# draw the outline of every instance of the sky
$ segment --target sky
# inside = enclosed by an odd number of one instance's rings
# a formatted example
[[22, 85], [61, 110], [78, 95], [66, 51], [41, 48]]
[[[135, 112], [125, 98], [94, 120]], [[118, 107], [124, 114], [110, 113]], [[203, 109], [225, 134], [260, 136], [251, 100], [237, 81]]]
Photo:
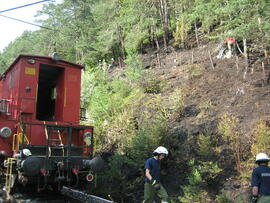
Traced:
[[[47, 2], [41, 3], [21, 8], [5, 12], [1, 12], [2, 11], [32, 3], [42, 1], [40, 0], [0, 0], [0, 10], [0, 14], [25, 21], [36, 24], [38, 24], [34, 21], [38, 19], [38, 18], [34, 16], [36, 15], [38, 10], [41, 10], [44, 4], [49, 3]], [[2, 51], [9, 43], [13, 41], [18, 37], [26, 30], [35, 30], [39, 29], [39, 27], [27, 24], [6, 18], [0, 16], [0, 51]], [[55, 2], [59, 3], [64, 0], [58, 0]]]

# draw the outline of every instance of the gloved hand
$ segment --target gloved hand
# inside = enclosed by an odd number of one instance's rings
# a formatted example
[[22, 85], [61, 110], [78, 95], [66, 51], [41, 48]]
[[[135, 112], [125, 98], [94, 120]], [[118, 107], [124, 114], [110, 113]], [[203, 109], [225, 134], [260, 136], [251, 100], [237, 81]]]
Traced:
[[155, 189], [158, 190], [160, 189], [160, 184], [158, 183], [157, 182], [154, 186]]
[[152, 180], [154, 179], [150, 180], [150, 184], [153, 186], [154, 186], [155, 189], [158, 190], [160, 189], [160, 185], [158, 181], [156, 180]]
[[256, 203], [258, 200], [258, 196], [254, 196], [254, 194], [251, 199], [251, 203]]
[[148, 181], [150, 182], [149, 183], [152, 185], [156, 184], [157, 181], [153, 179], [152, 179]]

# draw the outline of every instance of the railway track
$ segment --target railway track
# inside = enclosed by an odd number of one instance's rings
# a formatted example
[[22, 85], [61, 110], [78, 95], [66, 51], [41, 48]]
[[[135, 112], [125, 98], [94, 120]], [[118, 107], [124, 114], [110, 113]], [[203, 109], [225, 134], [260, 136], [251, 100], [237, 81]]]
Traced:
[[65, 187], [63, 187], [61, 191], [62, 194], [74, 199], [74, 200], [78, 200], [82, 202], [93, 203], [112, 203], [114, 202], [100, 197], [94, 196], [96, 195], [91, 195], [82, 191], [72, 189]]
[[3, 203], [81, 203], [81, 201], [73, 199], [70, 197], [65, 196], [61, 194], [53, 192], [35, 193], [15, 193], [11, 195], [8, 196], [2, 189], [0, 192], [0, 202]]
[[4, 190], [0, 190], [0, 202], [3, 203], [83, 203], [81, 202], [88, 203], [113, 203], [113, 201], [108, 200], [98, 197], [97, 196], [88, 194], [82, 191], [71, 189], [66, 187], [62, 187], [64, 188], [60, 191], [62, 192], [48, 191], [40, 193], [15, 193], [11, 195], [8, 196]]

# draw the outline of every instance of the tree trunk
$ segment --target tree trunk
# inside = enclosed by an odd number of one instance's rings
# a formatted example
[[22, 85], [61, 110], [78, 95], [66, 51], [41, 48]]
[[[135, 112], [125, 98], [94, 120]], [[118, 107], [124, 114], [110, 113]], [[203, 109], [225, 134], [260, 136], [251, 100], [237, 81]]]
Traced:
[[182, 23], [181, 21], [182, 24], [181, 29], [181, 42], [182, 48], [185, 48], [185, 43], [184, 39], [185, 41], [184, 36], [185, 31], [184, 28], [184, 18], [181, 19]]
[[[264, 52], [267, 64], [269, 64], [269, 62], [267, 50], [264, 45]], [[262, 21], [261, 17], [259, 17], [258, 20], [259, 25], [261, 25], [261, 21]], [[261, 27], [260, 29], [259, 29], [261, 33], [262, 31]]]
[[118, 57], [118, 61], [120, 68], [122, 68], [122, 64], [121, 57]]
[[154, 42], [152, 36], [152, 31], [151, 27], [149, 28], [148, 29], [148, 37], [149, 43], [153, 46], [154, 46]]
[[214, 65], [210, 51], [208, 51], [209, 56], [211, 64], [212, 69], [215, 69]]
[[160, 52], [160, 47], [157, 34], [156, 31], [157, 30], [156, 27], [153, 27], [153, 35], [156, 45], [157, 51]]
[[[77, 45], [78, 44], [78, 40], [77, 39], [75, 40], [75, 57], [76, 59], [75, 59], [77, 64], [79, 60], [78, 46]], [[77, 37], [76, 37], [77, 38]]]
[[266, 75], [265, 70], [264, 62], [262, 62], [262, 77], [264, 84], [266, 81], [266, 77], [267, 79]]
[[[159, 67], [160, 69], [161, 67], [160, 52], [160, 46], [158, 41], [158, 37], [156, 33], [154, 33], [155, 37], [155, 41], [157, 49], [157, 60]], [[152, 29], [156, 31], [156, 28]]]
[[232, 57], [232, 49], [231, 45], [232, 47], [231, 43], [227, 42], [228, 52], [226, 55], [229, 59], [230, 58]]
[[198, 32], [196, 20], [194, 24], [195, 29], [195, 33], [197, 45], [198, 48], [200, 45], [198, 36]]
[[247, 70], [249, 65], [248, 60], [247, 45], [246, 39], [243, 39], [244, 52], [245, 62], [246, 72]]
[[161, 64], [160, 53], [158, 51], [157, 56], [157, 60], [159, 68], [161, 68]]
[[[181, 21], [181, 25], [182, 23], [181, 30], [181, 45], [183, 49], [184, 47], [184, 31], [185, 33], [184, 28], [184, 19], [182, 16]], [[181, 13], [185, 12], [184, 11], [184, 4], [183, 0], [181, 2]]]
[[169, 14], [168, 9], [167, 0], [163, 0], [164, 4], [164, 32], [166, 40], [166, 45], [168, 40], [169, 26]]
[[268, 56], [268, 52], [266, 48], [264, 51], [264, 52], [267, 64], [270, 64], [270, 60]]
[[237, 55], [236, 58], [236, 65], [237, 75], [239, 71], [239, 60]]
[[158, 52], [160, 52], [160, 48], [159, 43], [157, 37], [157, 35], [155, 39], [155, 40]]
[[151, 42], [153, 48], [155, 45], [155, 31], [152, 25], [151, 30]]
[[169, 25], [169, 16], [168, 9], [167, 0], [159, 0], [158, 11], [159, 9], [160, 18], [163, 30], [163, 34], [164, 48], [167, 49], [168, 34], [169, 32], [168, 33]]
[[118, 28], [119, 33], [119, 37], [121, 50], [121, 54], [123, 59], [125, 59], [125, 52], [124, 39], [122, 31], [122, 27], [120, 25]]

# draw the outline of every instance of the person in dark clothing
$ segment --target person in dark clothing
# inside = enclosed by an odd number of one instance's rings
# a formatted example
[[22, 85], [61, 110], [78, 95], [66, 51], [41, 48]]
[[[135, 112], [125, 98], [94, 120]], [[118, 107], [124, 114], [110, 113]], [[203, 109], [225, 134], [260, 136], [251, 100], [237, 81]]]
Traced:
[[258, 165], [258, 167], [253, 170], [251, 183], [252, 189], [252, 203], [270, 203], [270, 169], [268, 166], [269, 158], [267, 154], [263, 153], [259, 153], [256, 157], [256, 162]]
[[145, 164], [145, 176], [144, 195], [144, 199], [143, 203], [153, 203], [156, 194], [161, 198], [162, 202], [163, 203], [167, 203], [168, 195], [165, 189], [160, 182], [160, 162], [164, 157], [168, 155], [168, 150], [164, 147], [160, 146], [153, 152], [154, 156], [148, 159], [147, 160]]

